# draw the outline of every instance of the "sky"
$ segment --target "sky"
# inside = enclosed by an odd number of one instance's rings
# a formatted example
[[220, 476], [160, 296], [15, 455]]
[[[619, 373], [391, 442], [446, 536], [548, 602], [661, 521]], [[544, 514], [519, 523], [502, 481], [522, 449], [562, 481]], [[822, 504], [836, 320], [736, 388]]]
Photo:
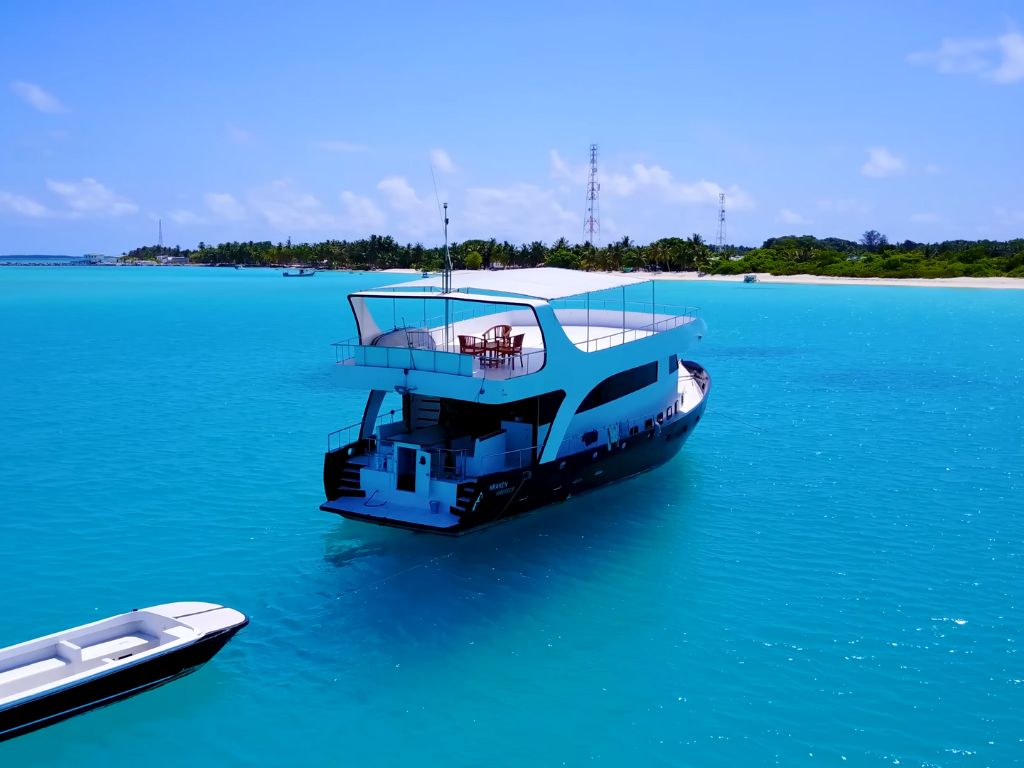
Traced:
[[857, 239], [870, 228], [899, 241], [1024, 237], [1024, 4], [1019, 0], [920, 0], [841, 2], [671, 2], [361, 3], [332, 0], [144, 3], [56, 0], [0, 4], [0, 254], [116, 254], [158, 241], [184, 247], [234, 240], [311, 241], [390, 235], [400, 242], [442, 242], [438, 201], [448, 201], [452, 240], [583, 241], [590, 144], [598, 144], [600, 243], [698, 234], [717, 241], [719, 194], [725, 192], [726, 242], [755, 246], [770, 237], [796, 233]]

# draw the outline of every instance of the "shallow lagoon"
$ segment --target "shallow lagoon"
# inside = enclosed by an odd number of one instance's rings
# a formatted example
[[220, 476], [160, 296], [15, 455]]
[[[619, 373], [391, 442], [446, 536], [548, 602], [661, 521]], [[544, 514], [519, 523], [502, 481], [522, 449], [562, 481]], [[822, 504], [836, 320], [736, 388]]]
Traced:
[[332, 386], [330, 342], [352, 335], [346, 292], [395, 281], [394, 275], [322, 273], [310, 280], [281, 280], [277, 271], [186, 268], [10, 268], [0, 271], [0, 428], [5, 450], [0, 487], [0, 646], [145, 604], [181, 599], [220, 601], [249, 613], [253, 623], [202, 671], [158, 690], [0, 746], [0, 765], [212, 765], [804, 765], [1010, 765], [1024, 760], [1024, 658], [1024, 302], [1019, 292], [868, 287], [658, 283], [658, 302], [702, 305], [710, 334], [690, 356], [709, 368], [714, 382], [708, 415], [678, 458], [654, 473], [458, 540], [367, 527], [319, 512], [321, 457], [328, 431], [359, 419], [363, 398]]

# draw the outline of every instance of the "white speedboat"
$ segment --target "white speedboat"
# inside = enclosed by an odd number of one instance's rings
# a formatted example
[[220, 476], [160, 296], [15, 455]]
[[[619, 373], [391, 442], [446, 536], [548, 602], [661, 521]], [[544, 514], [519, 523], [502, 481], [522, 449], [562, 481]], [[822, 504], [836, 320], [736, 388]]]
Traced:
[[233, 609], [205, 602], [176, 602], [133, 611], [0, 649], [0, 742], [158, 686], [197, 669], [216, 654], [248, 621], [245, 615]]
[[369, 391], [361, 422], [329, 434], [323, 472], [326, 498], [320, 509], [352, 519], [424, 531], [460, 534], [659, 466], [677, 453], [703, 416], [711, 382], [703, 367], [682, 357], [703, 336], [706, 327], [696, 308], [655, 304], [655, 282], [630, 275], [541, 268], [501, 271], [462, 271], [349, 295], [359, 336], [336, 344], [336, 371], [340, 384]]
[[316, 272], [316, 268], [304, 268], [290, 269], [283, 272], [283, 276], [288, 277], [308, 277], [313, 276]]

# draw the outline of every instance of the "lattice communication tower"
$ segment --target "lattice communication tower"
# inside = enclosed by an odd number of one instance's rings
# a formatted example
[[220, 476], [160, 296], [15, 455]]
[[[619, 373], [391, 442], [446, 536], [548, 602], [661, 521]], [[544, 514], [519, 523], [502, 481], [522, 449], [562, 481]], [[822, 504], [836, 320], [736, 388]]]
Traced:
[[600, 185], [598, 181], [597, 156], [598, 152], [598, 144], [590, 144], [590, 167], [587, 188], [587, 203], [584, 230], [585, 239], [592, 245], [599, 244], [600, 238], [599, 199]]
[[719, 254], [724, 253], [726, 237], [725, 210], [725, 193], [719, 193], [719, 222], [717, 240], [717, 250]]

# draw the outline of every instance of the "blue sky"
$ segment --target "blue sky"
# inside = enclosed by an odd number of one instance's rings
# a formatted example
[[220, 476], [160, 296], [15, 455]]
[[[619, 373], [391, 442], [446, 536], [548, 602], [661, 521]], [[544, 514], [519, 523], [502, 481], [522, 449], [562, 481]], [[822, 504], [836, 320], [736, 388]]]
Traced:
[[450, 205], [452, 239], [492, 236], [513, 241], [583, 239], [588, 145], [599, 144], [601, 241], [629, 236], [639, 242], [696, 232], [715, 240], [718, 192], [726, 192], [728, 240], [753, 246], [782, 233], [855, 238], [872, 227], [895, 239], [1005, 238], [1024, 236], [1024, 8], [1019, 1], [806, 3], [696, 2], [485, 3], [223, 2], [55, 2], [3, 4], [0, 8], [0, 253], [116, 253], [155, 241], [160, 218], [167, 245], [256, 239], [307, 241], [389, 234], [403, 242], [437, 243], [441, 238], [434, 187]]

